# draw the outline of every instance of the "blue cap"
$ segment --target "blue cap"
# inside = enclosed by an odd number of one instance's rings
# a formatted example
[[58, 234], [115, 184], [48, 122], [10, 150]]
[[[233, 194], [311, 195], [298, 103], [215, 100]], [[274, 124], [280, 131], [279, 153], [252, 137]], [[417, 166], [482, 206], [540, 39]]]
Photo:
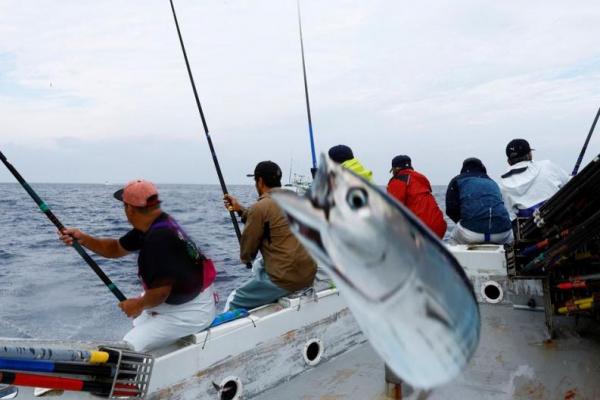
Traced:
[[337, 145], [330, 148], [328, 152], [329, 157], [334, 161], [338, 163], [342, 163], [346, 161], [354, 158], [351, 148], [345, 145]]

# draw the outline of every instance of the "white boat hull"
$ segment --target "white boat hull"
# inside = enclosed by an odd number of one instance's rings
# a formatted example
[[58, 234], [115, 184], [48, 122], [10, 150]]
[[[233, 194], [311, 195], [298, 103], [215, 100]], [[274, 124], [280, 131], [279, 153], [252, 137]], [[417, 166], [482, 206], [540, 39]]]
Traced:
[[[268, 389], [288, 380], [309, 368], [304, 358], [305, 346], [313, 340], [318, 340], [323, 350], [321, 361], [329, 359], [365, 341], [354, 319], [336, 290], [328, 290], [317, 302], [307, 299], [294, 299], [285, 309], [279, 305], [256, 311], [252, 316], [253, 320], [247, 319], [238, 320], [220, 329], [216, 329], [196, 335], [196, 343], [156, 359], [150, 391], [150, 399], [185, 399], [216, 398], [217, 392], [213, 384], [220, 386], [227, 380], [236, 379], [241, 381], [243, 398], [251, 398]], [[280, 309], [271, 313], [273, 307]], [[260, 316], [261, 312], [269, 314]]]
[[[229, 381], [236, 383], [239, 399], [261, 398], [262, 394], [281, 385], [287, 386], [287, 381], [317, 365], [360, 346], [365, 340], [355, 320], [349, 311], [343, 298], [336, 289], [326, 289], [319, 292], [317, 297], [310, 295], [292, 299], [284, 298], [278, 303], [253, 310], [249, 318], [243, 318], [183, 339], [176, 344], [155, 352], [155, 361], [149, 388], [148, 399], [219, 399], [219, 388]], [[506, 275], [506, 263], [502, 246], [449, 246], [473, 283], [479, 302], [493, 306], [487, 312], [494, 314], [494, 306], [525, 305], [532, 297], [541, 306], [542, 290], [538, 281], [512, 281]], [[307, 344], [316, 342], [321, 346], [322, 352], [315, 363], [307, 362], [305, 358]], [[53, 399], [73, 399], [98, 398], [87, 394], [66, 392]], [[492, 282], [498, 286], [501, 295], [493, 300], [487, 296], [485, 289]], [[18, 399], [34, 399], [33, 390], [29, 388], [20, 388]], [[35, 346], [35, 341], [28, 341], [28, 345]], [[48, 341], [44, 341], [44, 346], [49, 346]], [[483, 327], [484, 334], [489, 327]]]
[[[264, 391], [280, 384], [316, 365], [363, 343], [365, 339], [337, 289], [327, 289], [312, 295], [295, 298], [284, 298], [278, 303], [253, 310], [248, 318], [242, 318], [183, 339], [176, 344], [160, 350], [156, 354], [147, 399], [190, 399], [219, 398], [219, 387], [230, 381], [237, 383], [238, 398], [251, 399]], [[52, 392], [45, 395], [61, 399], [97, 399], [98, 397], [79, 392]], [[307, 345], [314, 342], [319, 349], [316, 360], [306, 360]], [[34, 390], [30, 388], [19, 388], [18, 399], [35, 399]], [[35, 347], [37, 342], [29, 340], [26, 345]], [[51, 347], [53, 342], [44, 341], [44, 346]], [[68, 346], [68, 342], [55, 342], [63, 346]]]

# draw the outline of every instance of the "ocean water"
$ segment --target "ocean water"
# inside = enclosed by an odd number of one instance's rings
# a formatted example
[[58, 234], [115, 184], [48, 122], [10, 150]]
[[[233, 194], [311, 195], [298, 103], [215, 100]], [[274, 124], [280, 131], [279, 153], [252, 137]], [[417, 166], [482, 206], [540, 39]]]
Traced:
[[[118, 308], [116, 299], [78, 254], [59, 241], [55, 228], [20, 185], [16, 184], [0, 184], [0, 337], [80, 339], [119, 339], [131, 328], [131, 322]], [[223, 302], [229, 292], [247, 278], [251, 273], [238, 261], [239, 247], [228, 213], [223, 206], [220, 185], [159, 185], [164, 210], [176, 218], [205, 253], [214, 260], [218, 271], [216, 289]], [[34, 189], [64, 225], [77, 227], [93, 235], [118, 238], [131, 228], [124, 215], [122, 204], [113, 198], [112, 194], [120, 186], [68, 184], [31, 184]], [[107, 259], [93, 255], [96, 262], [127, 297], [137, 296], [142, 290], [137, 277], [136, 253], [120, 259]], [[227, 189], [245, 204], [250, 204], [256, 197], [254, 186], [232, 186]]]
[[[116, 299], [78, 254], [59, 241], [55, 228], [18, 183], [0, 183], [0, 337], [87, 340], [91, 339], [118, 340], [131, 328], [131, 321], [118, 308]], [[222, 306], [229, 292], [247, 279], [251, 273], [239, 261], [239, 247], [228, 213], [223, 206], [220, 185], [158, 185], [163, 209], [177, 219], [205, 253], [214, 260], [218, 273], [215, 285]], [[91, 235], [118, 238], [131, 228], [124, 215], [122, 204], [111, 196], [120, 187], [115, 185], [73, 184], [32, 184], [33, 188], [65, 226], [78, 227]], [[92, 255], [96, 262], [127, 297], [138, 296], [142, 289], [137, 277], [136, 253], [126, 257], [114, 260]], [[237, 196], [243, 204], [249, 205], [257, 198], [254, 186], [229, 186], [230, 193]], [[433, 193], [442, 207], [445, 187], [436, 186]]]

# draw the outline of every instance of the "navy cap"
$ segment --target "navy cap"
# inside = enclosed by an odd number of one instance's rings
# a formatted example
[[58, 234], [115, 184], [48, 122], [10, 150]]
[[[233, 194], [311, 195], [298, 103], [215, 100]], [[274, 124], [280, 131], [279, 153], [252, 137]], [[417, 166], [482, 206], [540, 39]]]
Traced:
[[409, 156], [405, 155], [397, 155], [392, 159], [390, 172], [392, 172], [394, 168], [399, 168], [403, 169], [408, 168], [412, 168], [411, 158]]
[[342, 163], [346, 161], [354, 158], [353, 152], [352, 152], [351, 148], [345, 145], [337, 145], [330, 148], [328, 152], [329, 157], [334, 161], [338, 163]]
[[509, 159], [515, 159], [526, 156], [528, 154], [533, 150], [530, 146], [527, 140], [523, 139], [512, 139], [508, 144], [506, 148], [506, 154]]
[[484, 165], [480, 159], [473, 157], [464, 160], [462, 166], [461, 173], [470, 172], [480, 172], [487, 173], [486, 169]]

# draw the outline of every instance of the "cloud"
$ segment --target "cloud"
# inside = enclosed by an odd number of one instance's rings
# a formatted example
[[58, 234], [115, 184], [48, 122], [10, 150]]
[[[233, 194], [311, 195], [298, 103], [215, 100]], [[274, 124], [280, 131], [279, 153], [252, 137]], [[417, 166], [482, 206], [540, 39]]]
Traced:
[[[600, 34], [600, 5], [590, 2], [573, 7], [563, 2], [485, 2], [470, 0], [417, 3], [341, 0], [324, 2], [305, 0], [301, 1], [308, 77], [316, 144], [321, 151], [341, 142], [350, 144], [365, 164], [373, 169], [378, 183], [386, 183], [389, 160], [397, 153], [408, 153], [434, 183], [446, 184], [465, 156], [480, 155], [496, 176], [504, 169], [504, 145], [513, 136], [526, 136], [538, 149], [538, 155], [571, 167], [600, 101], [600, 52], [595, 43]], [[27, 166], [42, 160], [62, 167], [31, 173], [38, 179], [52, 181], [118, 181], [126, 179], [123, 147], [134, 145], [139, 174], [154, 164], [155, 158], [178, 158], [151, 173], [164, 182], [216, 182], [168, 5], [163, 1], [43, 1], [23, 4], [14, 0], [0, 3], [0, 117], [3, 121], [0, 148], [11, 147]], [[310, 164], [295, 0], [216, 1], [175, 0], [179, 20], [206, 118], [228, 179], [240, 184], [249, 166], [262, 159], [275, 159], [285, 167], [293, 156], [297, 170], [306, 172]], [[78, 168], [71, 176], [65, 173], [67, 155], [77, 160]], [[598, 150], [598, 140], [590, 144], [590, 155]]]

